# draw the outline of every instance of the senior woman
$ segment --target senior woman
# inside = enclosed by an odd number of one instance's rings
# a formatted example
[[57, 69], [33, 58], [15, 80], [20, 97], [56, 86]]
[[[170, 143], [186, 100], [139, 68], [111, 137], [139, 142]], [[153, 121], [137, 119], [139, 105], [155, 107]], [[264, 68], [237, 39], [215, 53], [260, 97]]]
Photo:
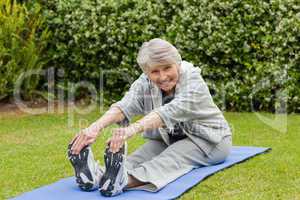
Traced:
[[[200, 74], [200, 69], [195, 67], [190, 62], [182, 61], [180, 55], [175, 47], [167, 41], [157, 38], [144, 43], [138, 53], [137, 62], [144, 73], [131, 85], [130, 89], [120, 101], [112, 105], [108, 111], [99, 119], [73, 138], [68, 151], [69, 158], [75, 170], [76, 180], [80, 188], [84, 190], [92, 190], [98, 188], [104, 196], [114, 196], [121, 193], [127, 189], [135, 188], [153, 191], [159, 190], [172, 181], [197, 167], [213, 165], [224, 161], [230, 152], [232, 142], [230, 129], [222, 113], [214, 103], [207, 86]], [[108, 147], [104, 153], [106, 172], [94, 161], [90, 146], [101, 133], [104, 128], [113, 123], [118, 123], [126, 126], [113, 130], [112, 136], [107, 143]], [[125, 149], [124, 145], [129, 138], [141, 132], [148, 141], [125, 159]], [[134, 115], [145, 115], [135, 123], [128, 123]]]

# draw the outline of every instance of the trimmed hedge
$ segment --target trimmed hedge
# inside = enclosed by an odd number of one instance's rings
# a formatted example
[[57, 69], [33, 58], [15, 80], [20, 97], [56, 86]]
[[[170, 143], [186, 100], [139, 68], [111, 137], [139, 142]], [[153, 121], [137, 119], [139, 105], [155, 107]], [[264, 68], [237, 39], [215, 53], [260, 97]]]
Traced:
[[132, 80], [138, 77], [141, 72], [136, 63], [136, 56], [139, 48], [143, 42], [155, 37], [165, 38], [177, 47], [185, 60], [189, 61], [202, 68], [202, 73], [210, 88], [216, 102], [223, 109], [239, 111], [261, 110], [270, 111], [286, 109], [284, 102], [288, 102], [288, 111], [300, 112], [300, 77], [299, 56], [300, 8], [296, 0], [276, 0], [272, 1], [264, 0], [243, 0], [220, 1], [216, 0], [165, 0], [161, 1], [147, 0], [128, 0], [124, 1], [102, 0], [52, 0], [42, 4], [46, 7], [45, 14], [48, 19], [48, 25], [54, 34], [50, 56], [52, 65], [58, 68], [63, 68], [66, 73], [66, 79], [71, 81], [88, 80], [97, 85], [102, 70], [112, 70], [118, 73], [123, 72], [125, 79], [121, 76], [107, 75], [105, 81], [106, 94], [110, 101], [116, 101], [128, 87], [128, 76]]
[[[120, 96], [129, 86], [128, 82], [132, 82], [141, 72], [136, 62], [136, 57], [139, 46], [145, 41], [155, 37], [160, 37], [166, 30], [167, 19], [162, 18], [158, 16], [163, 8], [163, 5], [156, 5], [148, 1], [103, 1], [99, 0], [93, 1], [82, 1], [78, 0], [58, 1], [54, 0], [45, 4], [49, 8], [46, 13], [49, 18], [48, 24], [54, 32], [53, 49], [51, 56], [53, 66], [64, 69], [66, 75], [65, 79], [75, 82], [82, 80], [87, 80], [98, 86], [100, 77], [102, 72], [106, 74], [104, 81], [105, 92], [105, 96], [109, 103], [118, 100]], [[113, 71], [111, 74], [104, 72], [109, 70]]]
[[203, 73], [210, 84], [212, 89], [218, 94], [222, 94], [222, 90], [227, 91], [224, 93], [225, 102], [222, 98], [216, 99], [225, 103], [224, 107], [236, 110], [250, 111], [252, 101], [254, 109], [271, 111], [284, 109], [284, 101], [288, 102], [288, 109], [291, 111], [299, 111], [299, 96], [300, 92], [299, 65], [299, 43], [300, 23], [299, 14], [300, 8], [295, 1], [189, 1], [183, 4], [186, 9], [179, 14], [173, 17], [173, 25], [167, 28], [168, 36], [174, 39], [186, 58], [200, 64], [204, 68]]

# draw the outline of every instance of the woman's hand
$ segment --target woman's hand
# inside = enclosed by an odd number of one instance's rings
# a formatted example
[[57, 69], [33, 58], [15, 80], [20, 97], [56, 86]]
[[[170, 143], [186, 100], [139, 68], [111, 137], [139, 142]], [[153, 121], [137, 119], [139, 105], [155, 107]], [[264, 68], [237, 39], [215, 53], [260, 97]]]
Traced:
[[135, 133], [134, 129], [127, 127], [125, 128], [119, 128], [113, 129], [112, 133], [112, 137], [111, 138], [107, 140], [107, 143], [110, 147], [110, 151], [114, 153], [118, 152], [128, 138], [132, 137]]
[[83, 147], [84, 148], [86, 146], [91, 144], [95, 142], [98, 135], [98, 129], [92, 127], [88, 127], [88, 128], [81, 130], [72, 140], [70, 144], [74, 143], [73, 144], [71, 148], [72, 154], [79, 154]]

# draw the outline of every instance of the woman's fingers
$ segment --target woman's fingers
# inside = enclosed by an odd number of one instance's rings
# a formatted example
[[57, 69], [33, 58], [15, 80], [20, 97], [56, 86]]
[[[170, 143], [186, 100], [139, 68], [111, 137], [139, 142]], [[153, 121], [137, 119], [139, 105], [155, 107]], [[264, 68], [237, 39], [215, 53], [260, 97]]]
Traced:
[[76, 139], [71, 148], [72, 154], [75, 154], [76, 150], [77, 152], [78, 146], [79, 144], [82, 136], [80, 134]]
[[[89, 135], [88, 132], [80, 131], [80, 133], [78, 134], [73, 138], [71, 143], [73, 143], [72, 147], [71, 148], [72, 154], [79, 154], [82, 149], [83, 148], [87, 145], [94, 142], [95, 140], [95, 138]], [[118, 152], [123, 145], [126, 139], [125, 130], [124, 128], [116, 128], [118, 129], [114, 129], [113, 132], [112, 137], [105, 142], [107, 143], [105, 144], [110, 145], [110, 151], [112, 151], [114, 153]]]
[[121, 148], [125, 141], [124, 133], [122, 132], [125, 132], [121, 129], [114, 129], [113, 131], [113, 135], [111, 139], [109, 140], [110, 144], [110, 150], [114, 153], [118, 152], [120, 148]]
[[79, 153], [81, 150], [86, 144], [86, 139], [87, 139], [85, 135], [84, 134], [80, 134], [73, 145], [71, 149], [73, 154], [79, 154]]
[[81, 136], [79, 133], [79, 136], [75, 138], [75, 142], [74, 140], [72, 147], [71, 148], [72, 152], [76, 147], [77, 149], [78, 142]]
[[122, 142], [116, 141], [115, 141], [111, 143], [111, 148], [110, 148], [113, 153], [114, 153], [118, 152], [122, 145]]
[[110, 144], [110, 149], [114, 154], [117, 150], [117, 138], [114, 136], [111, 141]]
[[76, 139], [78, 138], [79, 134], [76, 134], [73, 138], [69, 144], [73, 144]]

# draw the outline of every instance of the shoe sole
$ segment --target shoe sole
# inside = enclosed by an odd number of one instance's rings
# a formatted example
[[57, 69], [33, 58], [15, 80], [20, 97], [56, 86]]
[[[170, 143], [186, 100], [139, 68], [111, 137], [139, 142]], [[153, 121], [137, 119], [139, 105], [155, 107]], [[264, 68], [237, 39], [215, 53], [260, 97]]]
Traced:
[[93, 184], [91, 183], [84, 183], [84, 182], [80, 176], [80, 174], [84, 174], [91, 182], [93, 182], [93, 178], [89, 168], [88, 167], [88, 159], [89, 151], [88, 146], [86, 146], [82, 149], [78, 155], [72, 154], [71, 151], [72, 144], [69, 144], [68, 149], [68, 157], [75, 171], [75, 173], [76, 181], [78, 185], [82, 190], [87, 191], [91, 190], [93, 188]]
[[118, 152], [114, 153], [113, 154], [110, 150], [109, 152], [109, 146], [106, 148], [104, 156], [106, 170], [99, 184], [100, 188], [99, 189], [100, 192], [103, 196], [110, 197], [113, 195], [112, 192], [114, 189], [114, 187], [117, 175], [124, 160], [124, 156], [126, 153], [126, 145], [123, 145], [123, 146]]

